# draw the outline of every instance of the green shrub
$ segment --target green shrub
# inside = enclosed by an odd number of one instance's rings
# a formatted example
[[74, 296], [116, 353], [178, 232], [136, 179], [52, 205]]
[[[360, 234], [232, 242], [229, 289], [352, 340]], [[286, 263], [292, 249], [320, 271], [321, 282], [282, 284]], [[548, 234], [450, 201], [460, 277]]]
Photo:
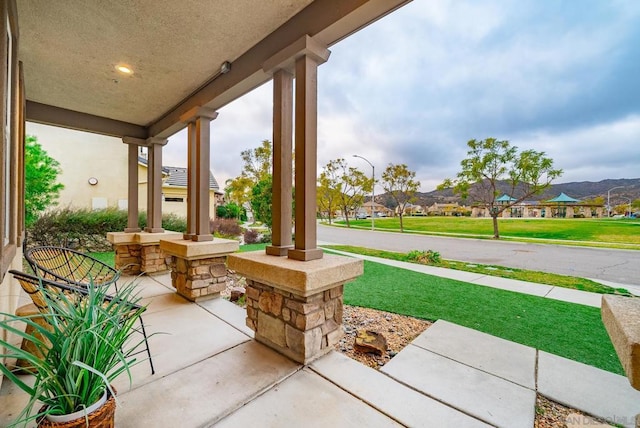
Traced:
[[[77, 249], [81, 251], [98, 252], [111, 251], [111, 245], [106, 239], [107, 232], [122, 231], [127, 227], [127, 212], [113, 208], [109, 208], [101, 210], [77, 209], [64, 208], [49, 211], [41, 215], [27, 230], [27, 243], [28, 247], [47, 245], [62, 246]], [[164, 214], [162, 220], [162, 225], [164, 229], [180, 232], [186, 232], [186, 219], [173, 214]], [[146, 225], [146, 215], [143, 211], [139, 218], [139, 226], [143, 229]]]
[[415, 250], [411, 250], [407, 255], [407, 260], [410, 261], [423, 264], [429, 264], [436, 265], [441, 263], [440, 253], [435, 251], [429, 250], [425, 251]]
[[238, 219], [241, 221], [247, 221], [246, 209], [237, 204], [232, 202], [222, 205], [218, 206], [216, 210], [216, 216], [219, 218], [234, 219]]

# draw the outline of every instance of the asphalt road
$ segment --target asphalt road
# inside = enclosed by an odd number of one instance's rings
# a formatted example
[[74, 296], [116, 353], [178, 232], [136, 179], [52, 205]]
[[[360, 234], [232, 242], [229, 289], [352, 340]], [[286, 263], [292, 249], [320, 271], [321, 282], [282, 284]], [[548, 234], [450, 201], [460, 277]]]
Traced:
[[437, 250], [443, 258], [483, 264], [493, 264], [502, 266], [548, 272], [601, 280], [624, 284], [640, 285], [640, 251], [566, 246], [526, 243], [431, 236], [360, 230], [337, 227], [318, 225], [318, 240], [324, 242], [365, 247], [402, 252], [413, 250]]

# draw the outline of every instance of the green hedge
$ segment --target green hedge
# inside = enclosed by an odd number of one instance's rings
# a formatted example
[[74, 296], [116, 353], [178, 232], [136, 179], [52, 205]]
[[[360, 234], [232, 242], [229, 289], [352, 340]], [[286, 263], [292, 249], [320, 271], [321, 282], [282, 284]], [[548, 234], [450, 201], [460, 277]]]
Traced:
[[[106, 239], [107, 232], [122, 231], [127, 227], [127, 212], [113, 208], [101, 210], [75, 209], [65, 208], [46, 212], [37, 219], [34, 224], [27, 229], [27, 243], [28, 247], [43, 245], [50, 245], [63, 246], [84, 251], [98, 252], [111, 250], [111, 245]], [[162, 227], [167, 230], [182, 232], [186, 232], [186, 219], [173, 214], [164, 214], [162, 221]], [[146, 213], [142, 212], [139, 217], [139, 224], [143, 229], [146, 225]]]

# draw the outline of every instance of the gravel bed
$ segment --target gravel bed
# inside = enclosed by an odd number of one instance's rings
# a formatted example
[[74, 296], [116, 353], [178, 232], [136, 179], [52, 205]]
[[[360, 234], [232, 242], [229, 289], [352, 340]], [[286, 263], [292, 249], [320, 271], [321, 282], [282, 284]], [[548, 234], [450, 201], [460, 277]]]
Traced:
[[[432, 323], [427, 321], [377, 310], [344, 305], [343, 320], [343, 330], [345, 334], [339, 343], [334, 346], [336, 350], [368, 366], [376, 369], [380, 368], [416, 337], [429, 327]], [[359, 329], [366, 329], [380, 333], [387, 339], [388, 352], [380, 356], [373, 354], [354, 351], [353, 344]]]

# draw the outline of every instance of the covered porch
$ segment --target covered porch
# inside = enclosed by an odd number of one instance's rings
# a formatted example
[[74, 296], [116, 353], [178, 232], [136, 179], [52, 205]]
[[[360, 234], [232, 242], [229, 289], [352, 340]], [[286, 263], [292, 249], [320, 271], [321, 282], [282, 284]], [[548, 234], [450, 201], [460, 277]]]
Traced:
[[[145, 361], [133, 368], [133, 384], [123, 375], [114, 383], [118, 391], [117, 427], [168, 426], [276, 426], [345, 427], [360, 426], [383, 427], [394, 426], [455, 427], [533, 427], [536, 408], [536, 393], [624, 426], [633, 426], [638, 392], [630, 387], [626, 378], [444, 321], [438, 321], [378, 371], [365, 366], [334, 350], [308, 365], [299, 364], [253, 339], [254, 334], [245, 324], [246, 310], [221, 298], [195, 303], [175, 294], [169, 274], [136, 278], [148, 309], [144, 321], [151, 333], [162, 332], [151, 337], [150, 343], [157, 372], [152, 376]], [[5, 381], [0, 390], [0, 426], [6, 426], [21, 409], [27, 397], [10, 383]], [[596, 423], [576, 414], [574, 423]]]

